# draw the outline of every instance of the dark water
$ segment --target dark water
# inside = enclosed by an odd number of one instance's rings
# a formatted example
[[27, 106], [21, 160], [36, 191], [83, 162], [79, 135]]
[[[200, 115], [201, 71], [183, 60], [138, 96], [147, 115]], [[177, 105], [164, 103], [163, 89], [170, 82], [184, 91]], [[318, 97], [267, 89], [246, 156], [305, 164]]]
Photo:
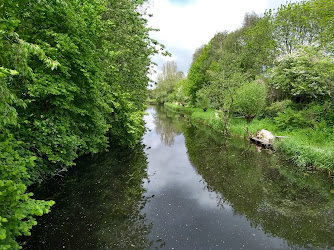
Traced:
[[135, 150], [112, 149], [107, 153], [81, 159], [76, 167], [69, 172], [63, 179], [45, 184], [35, 192], [37, 197], [52, 199], [56, 201], [51, 213], [40, 218], [39, 225], [33, 229], [31, 237], [25, 239], [25, 249], [153, 249], [157, 248], [174, 249], [334, 249], [334, 180], [319, 173], [305, 173], [283, 161], [269, 151], [258, 152], [256, 148], [241, 138], [234, 138], [226, 140], [223, 136], [213, 133], [203, 126], [191, 124], [183, 117], [167, 112], [161, 108], [152, 108], [147, 109], [148, 114], [145, 118], [149, 130], [143, 138], [143, 146], [138, 146]]

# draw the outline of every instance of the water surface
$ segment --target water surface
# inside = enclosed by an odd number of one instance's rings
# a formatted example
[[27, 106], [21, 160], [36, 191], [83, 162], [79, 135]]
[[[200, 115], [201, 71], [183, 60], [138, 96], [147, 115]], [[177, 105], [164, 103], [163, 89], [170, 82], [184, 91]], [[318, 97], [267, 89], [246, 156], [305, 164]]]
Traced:
[[248, 141], [241, 138], [226, 138], [201, 125], [191, 124], [185, 117], [168, 112], [160, 107], [149, 107], [145, 118], [148, 130], [143, 139], [143, 146], [138, 146], [135, 150], [112, 149], [107, 153], [81, 159], [76, 167], [69, 172], [66, 177], [56, 182], [44, 184], [36, 193], [38, 198], [51, 198], [57, 201], [51, 213], [40, 218], [39, 223], [32, 231], [32, 237], [27, 239], [26, 249], [178, 249], [330, 249], [334, 248], [334, 196], [331, 192], [334, 188], [333, 179], [316, 173], [305, 173], [294, 167], [270, 151], [259, 152]]

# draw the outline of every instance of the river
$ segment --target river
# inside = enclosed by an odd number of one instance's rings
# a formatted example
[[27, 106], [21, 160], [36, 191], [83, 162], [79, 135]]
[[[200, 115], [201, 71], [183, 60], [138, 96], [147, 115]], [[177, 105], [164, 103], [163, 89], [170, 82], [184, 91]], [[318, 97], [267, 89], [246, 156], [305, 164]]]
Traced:
[[267, 150], [260, 150], [242, 138], [226, 138], [200, 125], [193, 124], [184, 117], [167, 111], [160, 107], [148, 107], [145, 119], [148, 130], [143, 138], [142, 144], [133, 150], [117, 148], [112, 148], [107, 152], [92, 156], [82, 157], [64, 178], [46, 183], [35, 189], [35, 197], [43, 199], [54, 199], [56, 203], [51, 212], [38, 219], [38, 225], [33, 228], [31, 237], [21, 239], [25, 249], [219, 249], [334, 249], [334, 180], [321, 173], [312, 173], [304, 172], [281, 159], [279, 155]]

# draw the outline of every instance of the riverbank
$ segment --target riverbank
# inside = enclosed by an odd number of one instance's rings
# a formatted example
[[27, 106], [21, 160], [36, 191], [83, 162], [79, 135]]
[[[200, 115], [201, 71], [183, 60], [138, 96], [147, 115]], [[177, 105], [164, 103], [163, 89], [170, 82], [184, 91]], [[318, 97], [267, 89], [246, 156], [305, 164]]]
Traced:
[[268, 151], [257, 152], [254, 146], [249, 147], [248, 140], [235, 136], [227, 137], [199, 123], [193, 122], [185, 115], [170, 111], [162, 106], [153, 106], [146, 109], [145, 121], [146, 131], [141, 144], [134, 148], [113, 147], [107, 152], [81, 157], [65, 176], [58, 181], [50, 180], [45, 182], [35, 190], [35, 197], [39, 199], [52, 198], [56, 203], [52, 212], [38, 219], [38, 225], [32, 229], [32, 236], [21, 240], [23, 250], [47, 249], [176, 249], [332, 249], [334, 245], [333, 230], [334, 208], [334, 180], [319, 172], [307, 175], [300, 171], [291, 171], [296, 167]]
[[[272, 131], [277, 136], [287, 136], [291, 138], [274, 142], [274, 149], [283, 153], [294, 163], [301, 168], [309, 171], [317, 169], [318, 170], [325, 171], [332, 175], [334, 172], [334, 154], [333, 150], [334, 146], [334, 133], [333, 128], [324, 127], [288, 130], [280, 130], [275, 124], [273, 120], [267, 118], [263, 119], [254, 119], [251, 123], [247, 123], [245, 119], [241, 118], [232, 118], [230, 122], [230, 131], [232, 135], [244, 136], [248, 136], [245, 130], [247, 128], [252, 134], [256, 134], [257, 130], [266, 129]], [[217, 118], [214, 109], [209, 109], [205, 112], [200, 108], [192, 108], [170, 103], [164, 103], [166, 108], [172, 111], [185, 114], [194, 121], [207, 126], [217, 131], [224, 131], [224, 124], [218, 116]]]

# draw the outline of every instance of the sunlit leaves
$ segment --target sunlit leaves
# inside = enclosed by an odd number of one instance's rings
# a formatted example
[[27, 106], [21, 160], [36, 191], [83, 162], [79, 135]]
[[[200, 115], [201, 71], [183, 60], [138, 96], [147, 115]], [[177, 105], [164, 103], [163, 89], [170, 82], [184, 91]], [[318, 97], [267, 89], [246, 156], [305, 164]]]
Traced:
[[270, 83], [277, 91], [281, 91], [284, 93], [284, 97], [289, 97], [298, 102], [302, 102], [319, 101], [328, 99], [334, 94], [333, 90], [334, 70], [333, 72], [334, 63], [333, 59], [325, 54], [323, 51], [320, 51], [314, 47], [310, 46], [306, 47], [303, 47], [278, 59], [277, 65], [273, 69], [271, 72]]
[[19, 155], [18, 150], [14, 149], [12, 145], [18, 146], [18, 142], [14, 141], [10, 134], [2, 133], [0, 137], [0, 249], [19, 249], [19, 245], [15, 240], [16, 237], [22, 235], [30, 235], [30, 230], [34, 224], [36, 226], [36, 221], [33, 216], [38, 215], [39, 216], [49, 211], [49, 208], [55, 203], [52, 201], [39, 201], [31, 198], [32, 194], [30, 193], [26, 193], [26, 183], [29, 177], [26, 171], [26, 167], [29, 165], [33, 165], [35, 157], [32, 156], [23, 158]]
[[33, 216], [46, 213], [53, 202], [36, 201], [31, 198], [31, 194], [26, 193], [26, 185], [43, 178], [51, 174], [55, 175], [73, 165], [75, 160], [79, 155], [98, 152], [107, 148], [108, 142], [134, 147], [144, 132], [144, 125], [142, 120], [151, 55], [157, 52], [158, 42], [150, 39], [149, 33], [152, 29], [146, 27], [147, 22], [140, 11], [139, 5], [145, 1], [118, 0], [96, 1], [91, 0], [77, 1], [62, 0], [18, 1], [5, 0], [1, 4], [0, 21], [0, 142], [0, 216], [7, 220], [0, 223], [0, 249], [5, 248], [13, 249], [18, 248], [15, 237], [21, 235], [29, 235], [31, 227], [36, 223]]
[[235, 112], [242, 115], [246, 118], [248, 122], [252, 121], [256, 116], [262, 112], [265, 106], [266, 102], [266, 88], [263, 82], [259, 81], [254, 81], [246, 84], [242, 86], [236, 90], [235, 101], [233, 105]]
[[177, 66], [177, 64], [173, 61], [169, 61], [171, 62], [166, 62], [163, 66], [162, 72], [158, 76], [157, 86], [153, 91], [155, 97], [159, 103], [163, 103], [168, 101], [169, 99], [169, 95], [173, 92], [176, 85], [178, 81], [184, 77], [182, 72], [178, 71]]

